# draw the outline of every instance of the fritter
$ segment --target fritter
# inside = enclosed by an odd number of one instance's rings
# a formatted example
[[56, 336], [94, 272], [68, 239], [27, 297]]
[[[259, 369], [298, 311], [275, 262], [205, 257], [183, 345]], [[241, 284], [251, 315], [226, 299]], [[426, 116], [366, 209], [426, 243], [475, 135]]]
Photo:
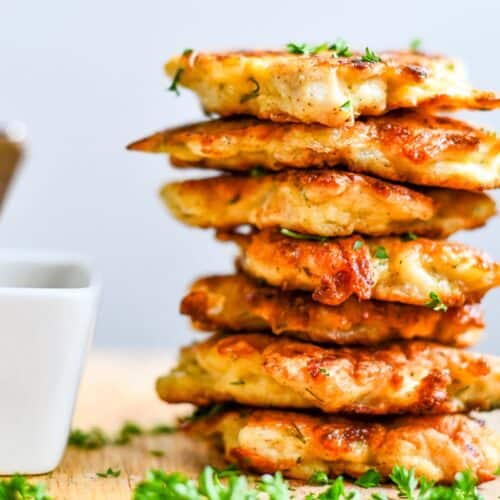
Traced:
[[282, 289], [298, 289], [312, 292], [313, 299], [329, 305], [338, 305], [354, 295], [363, 300], [371, 299], [426, 306], [439, 310], [468, 303], [477, 303], [488, 290], [500, 284], [500, 264], [495, 262], [486, 254], [467, 245], [446, 241], [438, 241], [421, 238], [408, 241], [396, 237], [378, 238], [366, 238], [355, 236], [327, 241], [315, 241], [288, 237], [275, 230], [264, 230], [250, 234], [220, 233], [218, 238], [237, 242], [241, 249], [241, 255], [238, 261], [239, 266], [250, 275]]
[[496, 211], [495, 202], [485, 194], [452, 190], [430, 189], [423, 194], [404, 187], [359, 174], [329, 170], [291, 170], [257, 177], [225, 175], [209, 178], [170, 183], [164, 186], [161, 192], [162, 199], [176, 218], [189, 225], [222, 229], [229, 229], [242, 225], [250, 224], [259, 228], [285, 227], [296, 232], [332, 237], [359, 233], [376, 236], [411, 232], [428, 237], [445, 237], [459, 230], [482, 226]]
[[172, 163], [178, 166], [196, 166], [234, 171], [251, 171], [256, 165], [277, 171], [289, 168], [331, 167], [342, 165], [355, 172], [369, 174], [394, 181], [455, 189], [480, 190], [500, 187], [500, 142], [495, 133], [446, 117], [428, 115], [420, 112], [404, 111], [378, 117], [357, 120], [354, 124], [331, 128], [320, 125], [282, 124], [261, 121], [251, 118], [235, 118], [210, 121], [163, 131], [129, 145], [129, 149], [170, 154]]
[[376, 469], [383, 479], [387, 479], [393, 467], [397, 465], [415, 470], [416, 475], [438, 482], [451, 483], [457, 473], [469, 469], [480, 482], [494, 479], [495, 472], [500, 464], [500, 436], [481, 421], [466, 415], [445, 415], [421, 417], [403, 417], [378, 420], [356, 420], [327, 415], [271, 410], [257, 410], [246, 408], [226, 410], [213, 416], [202, 418], [188, 424], [184, 430], [195, 437], [212, 440], [223, 448], [227, 461], [238, 464], [241, 468], [263, 473], [273, 473], [280, 470], [287, 477], [306, 480], [317, 471], [323, 471], [331, 476], [343, 474], [353, 477], [359, 477], [369, 469]]
[[174, 80], [175, 86], [182, 85], [196, 92], [205, 111], [219, 114], [223, 116], [245, 114], [280, 122], [320, 123], [329, 126], [336, 126], [347, 122], [352, 123], [359, 115], [378, 116], [397, 108], [412, 108], [418, 106], [441, 109], [469, 108], [474, 109], [492, 109], [500, 106], [500, 97], [494, 93], [474, 90], [466, 79], [461, 63], [448, 58], [409, 52], [385, 52], [380, 54], [381, 62], [365, 62], [358, 53], [350, 57], [333, 58], [331, 52], [324, 51], [314, 55], [297, 55], [282, 51], [236, 51], [223, 53], [205, 53], [189, 52], [171, 59], [165, 66], [166, 71]]
[[313, 301], [305, 292], [288, 292], [264, 285], [241, 274], [234, 275], [205, 277], [195, 282], [181, 304], [181, 312], [190, 316], [195, 327], [202, 330], [235, 331], [269, 331], [277, 335], [285, 335], [314, 342], [332, 344], [357, 344], [372, 345], [391, 340], [410, 339], [427, 339], [442, 343], [464, 347], [476, 343], [484, 327], [482, 308], [477, 304], [450, 309], [446, 312], [438, 312], [428, 308], [386, 302], [362, 301], [352, 298], [337, 306], [329, 306]]
[[373, 346], [351, 347], [327, 347], [291, 339], [256, 333], [215, 335], [204, 341], [182, 349], [179, 365], [169, 374], [158, 379], [157, 390], [160, 397], [170, 403], [192, 403], [200, 406], [216, 403], [230, 402], [261, 407], [300, 408], [316, 408], [328, 413], [350, 413], [378, 415], [408, 413], [417, 414], [461, 412], [474, 409], [488, 410], [500, 406], [500, 359], [424, 341], [412, 341]]

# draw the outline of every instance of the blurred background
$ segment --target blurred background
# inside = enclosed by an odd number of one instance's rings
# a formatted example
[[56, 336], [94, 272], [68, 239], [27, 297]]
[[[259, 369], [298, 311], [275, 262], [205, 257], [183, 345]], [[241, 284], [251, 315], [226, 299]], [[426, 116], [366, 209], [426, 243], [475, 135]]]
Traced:
[[[166, 90], [169, 84], [161, 69], [166, 59], [186, 48], [205, 49], [280, 47], [290, 41], [318, 43], [344, 37], [352, 47], [377, 49], [406, 47], [412, 38], [422, 38], [424, 50], [451, 54], [465, 60], [472, 80], [480, 88], [500, 91], [497, 39], [499, 32], [500, 2], [479, 0], [473, 2], [424, 0], [416, 2], [374, 1], [213, 1], [122, 0], [50, 1], [39, 2], [18, 0], [3, 3], [0, 24], [0, 121], [19, 120], [27, 125], [27, 155], [0, 220], [0, 245], [10, 247], [72, 250], [92, 256], [103, 275], [105, 286], [95, 345], [102, 347], [173, 348], [189, 341], [190, 331], [187, 320], [178, 314], [178, 304], [189, 283], [200, 274], [230, 271], [236, 250], [228, 244], [215, 243], [211, 232], [185, 228], [168, 216], [158, 199], [158, 189], [167, 180], [200, 174], [195, 170], [179, 173], [168, 167], [164, 156], [125, 152], [125, 144], [158, 129], [204, 118], [193, 95], [184, 89], [179, 98]], [[482, 247], [500, 260], [500, 219], [494, 219], [486, 229], [459, 234], [456, 239]], [[487, 295], [489, 332], [479, 349], [500, 354], [500, 290]], [[500, 112], [468, 114], [462, 116], [500, 130]]]

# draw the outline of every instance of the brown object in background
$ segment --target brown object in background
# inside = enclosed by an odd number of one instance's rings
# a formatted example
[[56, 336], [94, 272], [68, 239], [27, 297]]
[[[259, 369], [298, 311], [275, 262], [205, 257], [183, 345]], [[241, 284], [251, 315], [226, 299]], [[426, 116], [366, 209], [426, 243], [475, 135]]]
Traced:
[[0, 130], [0, 208], [3, 203], [9, 187], [13, 179], [23, 153], [21, 142], [15, 140], [6, 132]]

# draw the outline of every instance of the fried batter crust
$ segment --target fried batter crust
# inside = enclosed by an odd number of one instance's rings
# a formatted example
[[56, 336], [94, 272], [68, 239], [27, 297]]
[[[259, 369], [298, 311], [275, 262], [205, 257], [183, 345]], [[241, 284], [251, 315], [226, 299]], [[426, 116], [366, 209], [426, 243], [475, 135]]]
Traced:
[[181, 312], [191, 317], [194, 326], [201, 330], [236, 331], [270, 331], [276, 335], [292, 336], [299, 339], [328, 344], [357, 344], [372, 345], [391, 340], [410, 339], [427, 339], [464, 348], [477, 342], [484, 327], [483, 313], [479, 304], [450, 309], [446, 312], [436, 312], [428, 308], [386, 302], [362, 301], [352, 298], [338, 306], [327, 306], [314, 301], [304, 292], [288, 292], [264, 285], [241, 274], [223, 276], [210, 276], [196, 281], [181, 303]]
[[261, 407], [300, 408], [317, 408], [329, 413], [349, 413], [380, 415], [406, 413], [420, 414], [461, 412], [473, 409], [491, 409], [500, 405], [500, 360], [491, 356], [485, 356], [424, 341], [411, 341], [372, 347], [326, 347], [265, 334], [248, 333], [228, 335], [215, 335], [205, 341], [183, 349], [178, 367], [169, 374], [158, 379], [157, 390], [160, 397], [170, 403], [186, 402], [201, 405], [224, 402], [232, 402]]
[[363, 62], [359, 54], [346, 58], [333, 58], [331, 52], [325, 51], [315, 55], [296, 55], [281, 51], [242, 51], [222, 53], [190, 53], [172, 58], [165, 66], [167, 74], [176, 79], [177, 83], [196, 92], [205, 111], [217, 113], [223, 116], [245, 114], [280, 122], [320, 123], [331, 127], [351, 122], [360, 115], [378, 116], [397, 108], [410, 108], [418, 106], [441, 109], [469, 108], [474, 109], [492, 109], [500, 106], [500, 98], [494, 93], [474, 90], [466, 79], [460, 63], [444, 57], [408, 52], [385, 52], [380, 54], [383, 62]]
[[264, 410], [241, 408], [227, 411], [189, 424], [183, 429], [194, 437], [212, 440], [223, 448], [227, 461], [238, 464], [242, 468], [261, 473], [272, 473], [280, 471], [289, 478], [308, 480], [315, 471], [323, 471], [332, 476], [343, 474], [357, 478], [369, 469], [376, 469], [386, 480], [395, 465], [415, 470], [415, 474], [437, 482], [451, 483], [458, 472], [469, 469], [480, 482], [491, 480], [500, 464], [500, 436], [481, 421], [465, 415], [441, 415], [437, 416], [392, 418], [380, 420], [358, 420], [318, 414], [308, 414], [290, 411]]
[[486, 194], [442, 189], [429, 189], [423, 194], [405, 187], [389, 183], [365, 175], [329, 170], [291, 170], [276, 174], [257, 177], [222, 175], [224, 176], [170, 183], [161, 189], [161, 197], [174, 216], [184, 223], [195, 226], [228, 229], [247, 224], [260, 228], [285, 227], [297, 232], [331, 237], [346, 236], [356, 233], [378, 236], [410, 232], [429, 237], [446, 237], [459, 230], [480, 227], [496, 212], [495, 202]]
[[377, 238], [365, 238], [355, 236], [322, 242], [300, 240], [284, 236], [275, 230], [264, 230], [248, 235], [220, 233], [219, 238], [235, 241], [241, 247], [241, 256], [238, 262], [242, 269], [250, 275], [282, 289], [298, 289], [312, 292], [315, 300], [330, 305], [338, 305], [354, 295], [363, 300], [372, 299], [418, 305], [428, 305], [431, 292], [437, 294], [442, 302], [448, 306], [460, 306], [466, 303], [477, 303], [488, 290], [500, 284], [500, 265], [489, 258], [485, 253], [460, 243], [419, 238], [413, 241], [403, 241], [397, 237]]
[[129, 149], [170, 154], [172, 163], [178, 166], [196, 166], [234, 171], [248, 171], [258, 165], [270, 170], [282, 170], [288, 168], [332, 167], [342, 165], [355, 172], [368, 174], [398, 182], [470, 190], [480, 190], [500, 187], [500, 142], [495, 133], [446, 117], [429, 115], [421, 112], [401, 111], [378, 117], [357, 120], [354, 124], [331, 128], [320, 125], [282, 124], [248, 118], [235, 118], [210, 121], [162, 131], [129, 145]]

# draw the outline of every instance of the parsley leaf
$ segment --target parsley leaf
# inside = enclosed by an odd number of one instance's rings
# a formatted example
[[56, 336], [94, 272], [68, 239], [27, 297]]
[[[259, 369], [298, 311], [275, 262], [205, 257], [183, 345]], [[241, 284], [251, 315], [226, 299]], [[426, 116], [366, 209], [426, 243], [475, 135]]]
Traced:
[[299, 240], [312, 240], [317, 241], [324, 242], [328, 241], [328, 238], [323, 236], [312, 235], [299, 233], [289, 229], [284, 228], [280, 228], [280, 233], [285, 236]]
[[183, 56], [188, 56], [192, 54], [193, 53], [193, 49], [191, 48], [186, 48], [182, 53]]
[[348, 57], [352, 56], [352, 53], [349, 48], [346, 41], [345, 40], [341, 38], [337, 38], [336, 42], [328, 47], [328, 50], [333, 51], [333, 57]]
[[282, 472], [277, 471], [274, 476], [270, 474], [266, 474], [262, 476], [260, 481], [257, 487], [258, 491], [263, 492], [268, 494], [270, 500], [287, 500], [290, 498], [288, 486], [287, 482], [283, 480]]
[[353, 246], [353, 249], [356, 251], [363, 247], [364, 243], [363, 240], [356, 240], [356, 241]]
[[149, 450], [150, 455], [154, 456], [155, 457], [162, 457], [166, 454], [165, 453], [163, 450], [151, 449], [153, 450]]
[[352, 110], [352, 104], [350, 100], [346, 100], [340, 107], [340, 109], [347, 112]]
[[246, 102], [259, 96], [260, 94], [260, 85], [257, 80], [253, 77], [251, 77], [247, 80], [254, 84], [254, 89], [250, 92], [246, 94], [245, 94], [241, 97], [240, 102], [242, 104]]
[[240, 379], [238, 380], [237, 380], [230, 382], [230, 385], [245, 385], [245, 381]]
[[381, 478], [380, 474], [376, 470], [372, 469], [368, 469], [363, 475], [356, 480], [354, 484], [355, 484], [364, 488], [368, 488], [377, 486], [380, 484]]
[[184, 68], [179, 68], [175, 74], [171, 84], [168, 88], [168, 91], [174, 92], [177, 96], [181, 95], [177, 87], [180, 82], [180, 79], [182, 74], [184, 70]]
[[411, 40], [409, 44], [409, 50], [412, 52], [417, 52], [419, 51], [422, 44], [422, 40], [419, 38], [415, 38]]
[[264, 168], [260, 167], [257, 166], [257, 167], [252, 168], [249, 173], [250, 177], [258, 178], [266, 175], [267, 171]]
[[14, 476], [8, 479], [4, 479], [0, 480], [0, 499], [5, 500], [51, 500], [51, 497], [46, 494], [45, 487], [42, 483], [34, 484], [28, 482], [24, 476], [16, 474]]
[[402, 235], [401, 236], [401, 241], [406, 242], [413, 241], [417, 239], [418, 239], [418, 237], [415, 233], [411, 232], [409, 232]]
[[378, 246], [375, 250], [375, 257], [379, 259], [388, 259], [389, 257], [388, 253], [385, 247], [383, 246]]
[[139, 483], [136, 488], [133, 495], [133, 500], [168, 499], [172, 499], [176, 498], [184, 500], [199, 499], [198, 489], [196, 483], [181, 473], [176, 472], [169, 474], [161, 470], [150, 470], [147, 474], [145, 480]]
[[432, 290], [429, 294], [429, 298], [431, 299], [429, 302], [425, 303], [425, 306], [437, 312], [446, 312], [448, 309], [447, 305], [443, 303], [441, 299], [437, 293], [433, 291]]
[[133, 436], [143, 435], [143, 430], [137, 423], [130, 421], [126, 421], [123, 425], [119, 431], [117, 436], [114, 440], [113, 443], [117, 445], [123, 445], [128, 444]]
[[408, 470], [400, 466], [394, 466], [391, 473], [389, 477], [397, 487], [401, 498], [405, 498], [409, 500], [413, 500], [418, 484], [414, 469]]
[[118, 468], [115, 472], [112, 468], [108, 468], [105, 472], [97, 472], [96, 475], [97, 477], [102, 478], [107, 478], [111, 477], [116, 478], [120, 476], [121, 472]]
[[292, 54], [309, 55], [314, 55], [320, 52], [325, 50], [329, 50], [328, 43], [324, 43], [315, 46], [304, 43], [300, 44], [294, 43], [288, 43], [286, 46], [288, 52]]
[[382, 62], [382, 59], [373, 51], [366, 47], [365, 49], [365, 53], [361, 56], [361, 61], [366, 62]]
[[71, 431], [68, 441], [68, 445], [88, 450], [101, 448], [107, 444], [108, 444], [109, 440], [102, 430], [97, 427], [93, 427], [90, 431], [86, 432], [79, 429], [75, 429]]
[[328, 476], [326, 472], [322, 471], [316, 471], [308, 478], [308, 483], [312, 485], [324, 485], [331, 484], [333, 481]]
[[177, 431], [176, 427], [170, 425], [162, 424], [158, 424], [152, 428], [149, 432], [152, 436], [153, 435], [172, 434], [176, 432], [178, 432]]
[[371, 498], [371, 500], [389, 500], [389, 499], [385, 493], [381, 493], [377, 492], [376, 493], [372, 493]]
[[328, 377], [332, 376], [331, 375], [330, 372], [326, 369], [322, 367], [319, 370], [320, 373]]

